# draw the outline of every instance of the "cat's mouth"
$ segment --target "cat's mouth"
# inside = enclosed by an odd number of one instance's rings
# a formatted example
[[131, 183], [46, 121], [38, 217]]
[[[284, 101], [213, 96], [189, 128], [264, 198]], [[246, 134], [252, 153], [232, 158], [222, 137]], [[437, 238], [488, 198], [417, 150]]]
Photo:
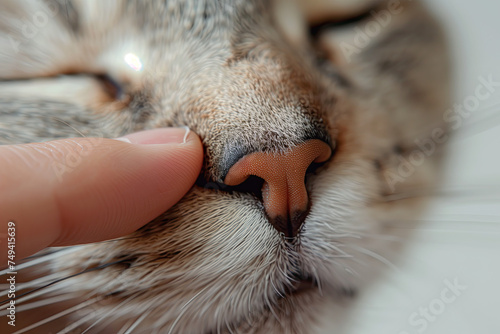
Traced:
[[280, 298], [285, 298], [309, 292], [318, 288], [317, 281], [310, 276], [304, 273], [300, 272], [293, 275], [292, 278], [292, 284], [287, 285], [284, 290], [284, 294], [278, 294]]
[[285, 291], [286, 295], [284, 296], [292, 296], [309, 292], [312, 290], [317, 289], [318, 287], [317, 283], [311, 278], [305, 278], [297, 282], [287, 289]]

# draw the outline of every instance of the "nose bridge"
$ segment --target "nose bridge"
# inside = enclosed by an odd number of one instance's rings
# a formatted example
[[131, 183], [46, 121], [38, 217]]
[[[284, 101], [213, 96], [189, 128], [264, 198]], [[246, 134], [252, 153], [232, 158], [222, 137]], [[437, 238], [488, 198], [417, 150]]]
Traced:
[[[296, 77], [292, 80], [278, 73], [274, 76], [271, 70], [265, 75], [259, 72], [248, 78], [244, 74], [232, 75], [230, 84], [226, 85], [217, 102], [217, 109], [206, 117], [216, 124], [217, 129], [206, 134], [209, 152], [210, 166], [216, 166], [210, 169], [210, 177], [222, 183], [230, 168], [243, 157], [255, 152], [281, 152], [286, 151], [293, 155], [293, 148], [297, 147], [308, 140], [317, 139], [327, 143], [331, 142], [327, 128], [327, 119], [323, 114], [326, 109], [323, 103], [321, 91], [314, 90], [308, 86], [307, 81]], [[234, 87], [245, 88], [244, 92]]]
[[311, 139], [281, 154], [262, 152], [253, 153], [244, 157], [231, 167], [224, 181], [228, 185], [237, 185], [243, 182], [251, 175], [258, 176], [265, 181], [262, 189], [263, 203], [268, 217], [275, 228], [280, 232], [284, 233], [286, 237], [294, 237], [298, 232], [309, 207], [308, 196], [305, 183], [305, 175], [308, 168], [313, 162], [321, 163], [327, 160], [331, 154], [331, 148], [324, 142], [317, 139]]

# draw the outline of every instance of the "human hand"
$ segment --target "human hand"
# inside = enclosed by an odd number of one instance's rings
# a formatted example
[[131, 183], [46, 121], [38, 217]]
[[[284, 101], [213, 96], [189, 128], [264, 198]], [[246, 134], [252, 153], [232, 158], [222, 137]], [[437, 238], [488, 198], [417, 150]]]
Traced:
[[[194, 133], [182, 128], [163, 128], [131, 134], [117, 140], [97, 138], [73, 138], [41, 143], [0, 146], [0, 267], [7, 264], [8, 223], [15, 223], [15, 258], [19, 260], [49, 246], [62, 246], [94, 242], [120, 237], [131, 233], [161, 214], [181, 199], [194, 183], [201, 169], [203, 152], [200, 140]], [[76, 162], [67, 168], [68, 153], [77, 157]]]

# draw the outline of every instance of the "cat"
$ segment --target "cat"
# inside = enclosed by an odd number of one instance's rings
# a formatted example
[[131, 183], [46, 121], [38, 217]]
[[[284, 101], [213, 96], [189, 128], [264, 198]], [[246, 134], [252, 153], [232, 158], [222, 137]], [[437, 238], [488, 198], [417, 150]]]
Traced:
[[[201, 137], [205, 153], [204, 166], [197, 183], [177, 205], [131, 235], [110, 241], [46, 251], [26, 264], [25, 272], [34, 280], [26, 285], [26, 300], [58, 300], [36, 308], [17, 330], [30, 332], [113, 333], [314, 333], [320, 330], [330, 302], [339, 302], [375, 279], [378, 272], [401, 251], [410, 230], [397, 229], [399, 219], [420, 214], [426, 203], [413, 192], [437, 184], [443, 152], [424, 156], [421, 147], [430, 141], [439, 143], [449, 133], [442, 116], [450, 100], [450, 73], [446, 38], [432, 14], [419, 1], [276, 1], [254, 0], [70, 1], [1, 1], [0, 10], [0, 144], [27, 143], [79, 136], [115, 138], [142, 129], [186, 125]], [[276, 173], [276, 160], [300, 196], [284, 194], [269, 174]], [[240, 166], [247, 160], [261, 163], [249, 172]], [[37, 277], [35, 266], [50, 271]], [[37, 322], [61, 311], [52, 321]], [[299, 158], [301, 168], [293, 169]]]

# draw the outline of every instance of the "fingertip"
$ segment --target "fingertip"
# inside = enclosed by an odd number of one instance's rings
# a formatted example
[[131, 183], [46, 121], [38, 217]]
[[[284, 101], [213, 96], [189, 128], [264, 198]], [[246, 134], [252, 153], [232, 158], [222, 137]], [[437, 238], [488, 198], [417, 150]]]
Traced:
[[156, 129], [128, 135], [118, 140], [99, 138], [74, 138], [42, 143], [6, 146], [1, 148], [0, 157], [4, 163], [0, 179], [3, 191], [0, 195], [0, 217], [5, 221], [16, 222], [16, 233], [19, 237], [18, 254], [23, 257], [49, 246], [62, 246], [94, 242], [120, 237], [133, 232], [162, 214], [183, 197], [193, 185], [201, 169], [203, 158], [203, 147], [200, 139], [195, 133], [184, 128]]
[[115, 149], [95, 150], [88, 160], [92, 167], [82, 165], [76, 172], [68, 176], [59, 193], [59, 202], [63, 204], [63, 232], [53, 245], [58, 246], [99, 241], [122, 236], [131, 233], [165, 212], [185, 195], [193, 185], [201, 170], [203, 159], [203, 148], [200, 138], [193, 132], [180, 127], [170, 129], [157, 129], [131, 134], [124, 137], [130, 141], [118, 140], [124, 143], [104, 141], [103, 145], [107, 144]]

